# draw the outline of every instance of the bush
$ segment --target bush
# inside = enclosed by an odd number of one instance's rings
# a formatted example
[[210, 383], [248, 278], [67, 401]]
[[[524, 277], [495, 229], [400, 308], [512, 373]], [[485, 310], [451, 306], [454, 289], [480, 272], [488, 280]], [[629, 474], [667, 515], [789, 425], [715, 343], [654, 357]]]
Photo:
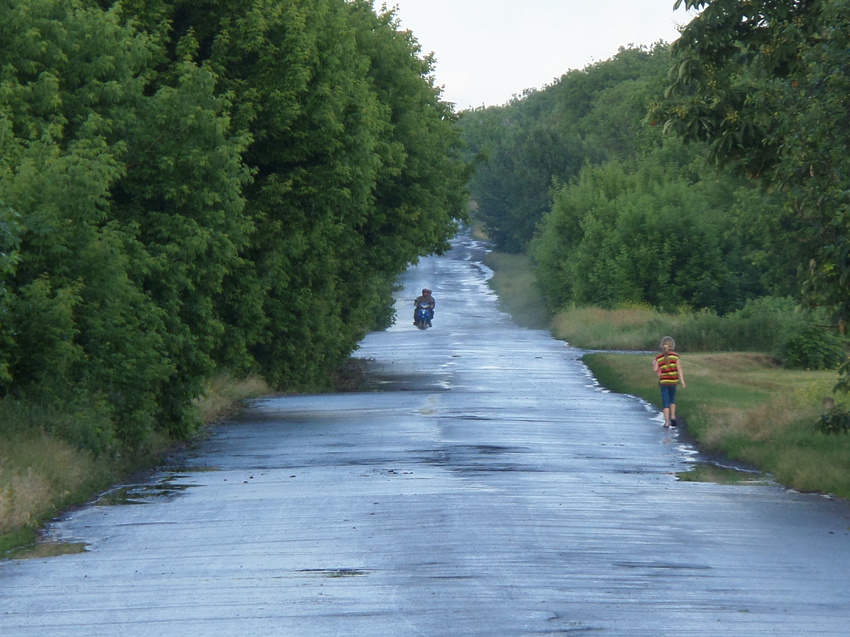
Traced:
[[850, 432], [850, 413], [845, 408], [839, 407], [835, 407], [824, 414], [822, 414], [816, 426], [821, 433], [839, 435]]
[[816, 326], [826, 320], [820, 314], [800, 310], [792, 298], [765, 297], [751, 301], [742, 309], [722, 316], [711, 310], [665, 314], [650, 308], [623, 308], [612, 310], [590, 307], [563, 310], [554, 317], [552, 325], [555, 335], [579, 347], [590, 349], [655, 349], [662, 334], [672, 334], [683, 351], [696, 352], [744, 351], [765, 353], [777, 357], [786, 367], [802, 369], [833, 369], [846, 360], [844, 348], [845, 342], [836, 332]]
[[[770, 353], [778, 356], [783, 347], [792, 335], [799, 334], [820, 317], [807, 312], [800, 311], [795, 300], [787, 297], [763, 297], [749, 301], [742, 309], [720, 316], [711, 310], [705, 310], [689, 315], [682, 321], [676, 339], [686, 344], [689, 351], [750, 351]], [[811, 367], [811, 369], [823, 369], [823, 367]]]
[[778, 356], [783, 366], [790, 369], [805, 369], [812, 370], [835, 369], [847, 359], [844, 339], [837, 333], [831, 330], [814, 325], [807, 325], [788, 335], [779, 348]]
[[726, 320], [711, 310], [703, 310], [696, 313], [686, 314], [677, 331], [670, 332], [675, 338], [679, 347], [688, 351], [728, 351], [732, 347], [725, 328]]
[[811, 320], [811, 315], [798, 311], [796, 301], [788, 297], [761, 297], [747, 302], [743, 308], [730, 314], [725, 317], [726, 329], [726, 337], [729, 343], [727, 349], [749, 351], [776, 352], [784, 341], [788, 333], [798, 330]]
[[15, 400], [9, 397], [0, 400], [0, 438], [36, 432], [42, 433], [58, 439], [78, 449], [92, 452], [95, 456], [113, 451], [116, 445], [113, 426], [109, 416], [108, 407], [104, 401], [82, 394], [76, 402], [66, 402], [58, 399], [48, 400]]

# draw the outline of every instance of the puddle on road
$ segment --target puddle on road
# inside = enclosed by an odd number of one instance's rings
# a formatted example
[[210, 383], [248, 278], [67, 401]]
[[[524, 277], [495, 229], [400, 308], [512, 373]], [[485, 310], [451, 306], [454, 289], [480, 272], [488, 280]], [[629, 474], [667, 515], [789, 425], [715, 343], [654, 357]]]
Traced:
[[[220, 468], [215, 466], [201, 465], [196, 466], [192, 465], [169, 465], [168, 470], [171, 474], [199, 473], [222, 471]], [[178, 476], [174, 475], [171, 475], [172, 479]]]
[[[176, 480], [184, 479], [188, 476], [175, 472], [157, 482], [126, 485], [121, 485], [106, 492], [93, 502], [95, 506], [139, 505], [163, 498], [170, 500], [188, 489], [199, 485], [180, 483]], [[53, 535], [49, 525], [36, 541], [4, 552], [0, 552], [0, 560], [17, 560], [49, 558], [86, 552], [89, 545], [84, 542], [64, 541]], [[216, 468], [198, 467], [189, 471], [216, 471]]]
[[766, 486], [774, 484], [773, 480], [766, 474], [756, 471], [721, 466], [710, 462], [699, 462], [694, 464], [690, 470], [676, 473], [677, 479], [684, 482], [695, 482], [712, 483], [726, 485], [757, 486], [762, 485]]
[[[447, 447], [424, 450], [422, 461], [429, 464], [446, 468], [464, 474], [514, 472], [538, 472], [546, 470], [537, 466], [512, 462], [507, 460], [529, 452], [529, 447], [514, 447], [491, 445], [453, 445]], [[499, 463], [497, 459], [503, 455], [507, 459]]]
[[156, 483], [128, 485], [121, 486], [104, 493], [94, 504], [98, 506], [133, 505], [148, 504], [152, 499], [167, 498], [172, 498], [197, 485], [178, 483], [174, 481], [184, 476], [174, 475]]

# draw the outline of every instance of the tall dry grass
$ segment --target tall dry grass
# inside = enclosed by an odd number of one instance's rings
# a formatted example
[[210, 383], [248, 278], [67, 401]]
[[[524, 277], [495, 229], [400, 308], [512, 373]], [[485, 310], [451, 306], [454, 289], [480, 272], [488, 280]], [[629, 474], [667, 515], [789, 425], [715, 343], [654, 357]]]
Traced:
[[239, 379], [226, 375], [220, 375], [208, 382], [203, 395], [196, 400], [196, 404], [203, 422], [208, 423], [215, 422], [232, 413], [244, 400], [271, 393], [271, 388], [260, 376], [251, 376]]
[[495, 272], [489, 283], [498, 296], [501, 309], [509, 313], [517, 324], [534, 329], [546, 329], [549, 325], [550, 317], [538, 289], [536, 280], [529, 257], [523, 254], [511, 254], [492, 252], [485, 257], [485, 264]]
[[577, 308], [561, 311], [553, 318], [552, 325], [553, 336], [583, 349], [638, 350], [654, 349], [663, 335], [678, 333], [680, 320], [676, 315], [663, 314], [653, 309], [642, 306], [631, 306], [611, 310], [593, 307]]
[[821, 325], [829, 320], [819, 314], [800, 311], [791, 299], [765, 297], [751, 302], [743, 309], [721, 316], [708, 310], [667, 314], [639, 305], [611, 309], [593, 308], [570, 308], [558, 312], [553, 321], [554, 336], [581, 348], [607, 350], [643, 350], [656, 348], [662, 336], [670, 335], [675, 338], [679, 347], [692, 352], [759, 351], [791, 361], [792, 355], [802, 354], [800, 367], [818, 367], [811, 358], [813, 354], [822, 350], [830, 343], [835, 343], [841, 354], [838, 336]]
[[112, 468], [94, 458], [91, 453], [75, 449], [67, 443], [40, 433], [21, 433], [2, 437], [0, 451], [0, 535], [37, 524], [74, 500], [79, 493], [89, 487], [105, 483], [112, 475]]
[[[159, 462], [159, 454], [172, 442], [161, 437], [152, 444], [155, 448], [150, 456], [129, 462], [120, 462], [112, 455], [105, 453], [97, 456], [46, 432], [52, 430], [49, 421], [57, 416], [52, 410], [38, 405], [0, 402], [0, 554], [32, 540], [36, 528], [65, 507], [85, 501], [117, 480], [123, 473], [143, 468], [142, 462], [149, 464]], [[222, 375], [208, 384], [204, 395], [195, 402], [200, 416], [207, 424], [218, 420], [233, 412], [244, 399], [269, 393], [269, 386], [256, 376], [241, 380]], [[63, 418], [72, 417], [64, 413]]]

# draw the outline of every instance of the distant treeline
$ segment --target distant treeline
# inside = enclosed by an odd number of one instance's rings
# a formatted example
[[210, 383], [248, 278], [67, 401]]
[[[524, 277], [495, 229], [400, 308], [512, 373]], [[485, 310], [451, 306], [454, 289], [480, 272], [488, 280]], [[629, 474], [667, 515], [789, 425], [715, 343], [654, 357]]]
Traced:
[[369, 329], [388, 322], [393, 279], [419, 256], [443, 250], [465, 213], [468, 167], [461, 155], [457, 119], [432, 82], [432, 62], [389, 12], [376, 14], [370, 0], [102, 0], [0, 0], [0, 389], [4, 401], [34, 401], [99, 414], [98, 425], [77, 438], [94, 450], [143, 447], [155, 431], [185, 437], [197, 426], [192, 403], [212, 375], [259, 373], [277, 388], [298, 389], [323, 385]]
[[460, 121], [471, 157], [478, 157], [478, 167], [470, 186], [472, 198], [491, 238], [502, 251], [530, 253], [536, 266], [537, 278], [550, 309], [588, 305], [614, 308], [636, 303], [665, 310], [704, 309], [723, 314], [743, 308], [748, 301], [765, 296], [798, 297], [797, 265], [802, 261], [802, 250], [792, 226], [784, 224], [786, 201], [780, 194], [762, 188], [758, 180], [706, 164], [706, 146], [698, 141], [689, 145], [662, 132], [662, 126], [646, 114], [663, 99], [672, 60], [669, 46], [660, 44], [651, 48], [623, 48], [614, 58], [565, 75], [547, 88], [532, 90], [505, 105], [463, 112]]

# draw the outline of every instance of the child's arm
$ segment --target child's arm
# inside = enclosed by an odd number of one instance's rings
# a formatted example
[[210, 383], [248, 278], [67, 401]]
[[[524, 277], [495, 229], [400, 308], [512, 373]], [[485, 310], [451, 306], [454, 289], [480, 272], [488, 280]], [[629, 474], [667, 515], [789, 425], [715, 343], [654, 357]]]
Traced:
[[683, 372], [681, 361], [677, 361], [678, 374], [680, 382], [683, 388], [686, 388], [686, 385]]

